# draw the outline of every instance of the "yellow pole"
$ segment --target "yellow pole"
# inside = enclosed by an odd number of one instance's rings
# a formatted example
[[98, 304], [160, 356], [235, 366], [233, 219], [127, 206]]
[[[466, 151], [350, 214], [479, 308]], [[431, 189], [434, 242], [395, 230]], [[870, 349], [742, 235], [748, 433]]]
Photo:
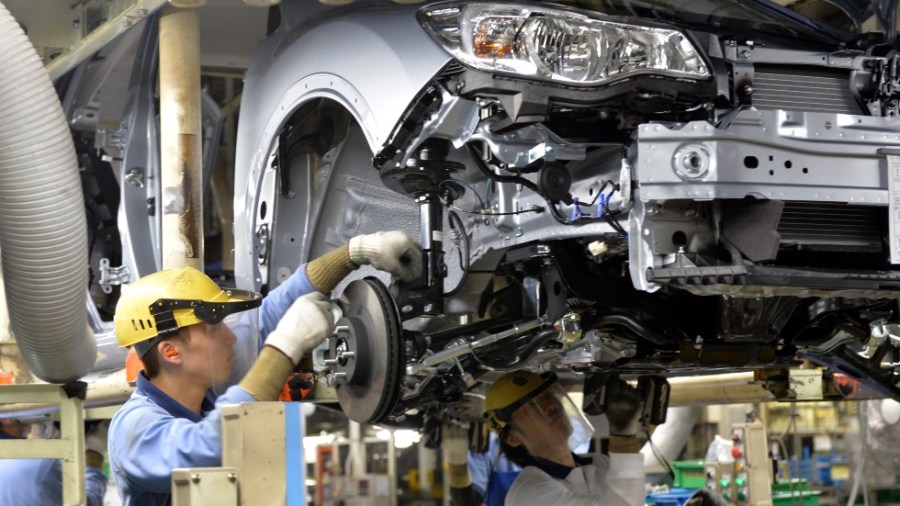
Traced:
[[191, 266], [203, 271], [203, 190], [202, 185], [200, 63], [199, 19], [197, 8], [175, 8], [174, 3], [165, 7], [159, 23], [161, 156], [162, 268], [167, 269]]

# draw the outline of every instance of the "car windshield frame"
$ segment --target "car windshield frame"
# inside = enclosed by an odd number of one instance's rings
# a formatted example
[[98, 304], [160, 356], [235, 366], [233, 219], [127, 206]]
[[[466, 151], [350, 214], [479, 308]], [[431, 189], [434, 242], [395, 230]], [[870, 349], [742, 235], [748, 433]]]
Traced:
[[692, 8], [688, 11], [680, 0], [558, 0], [553, 2], [568, 7], [596, 12], [606, 15], [642, 18], [694, 27], [712, 27], [719, 29], [770, 34], [774, 36], [802, 39], [809, 42], [830, 43], [844, 43], [856, 37], [857, 33], [844, 31], [817, 21], [791, 9], [767, 0], [702, 0], [689, 3]]

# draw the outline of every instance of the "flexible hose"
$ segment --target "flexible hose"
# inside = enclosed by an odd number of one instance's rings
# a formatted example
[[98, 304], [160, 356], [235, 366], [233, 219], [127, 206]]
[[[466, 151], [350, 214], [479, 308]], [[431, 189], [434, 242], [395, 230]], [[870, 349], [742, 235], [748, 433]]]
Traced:
[[23, 357], [34, 375], [47, 382], [64, 383], [80, 378], [92, 370], [96, 356], [96, 342], [86, 322], [86, 297], [88, 282], [87, 234], [83, 198], [73, 142], [57, 95], [42, 63], [20, 26], [5, 7], [0, 3], [0, 119], [0, 247], [5, 288], [12, 329]]

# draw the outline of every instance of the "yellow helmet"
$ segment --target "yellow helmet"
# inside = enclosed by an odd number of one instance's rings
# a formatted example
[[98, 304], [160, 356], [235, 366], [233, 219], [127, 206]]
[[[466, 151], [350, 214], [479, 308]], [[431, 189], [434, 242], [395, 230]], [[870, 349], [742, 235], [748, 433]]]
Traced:
[[161, 271], [145, 276], [134, 283], [124, 287], [116, 308], [114, 322], [117, 340], [120, 347], [134, 346], [141, 357], [160, 339], [174, 334], [181, 328], [200, 323], [218, 324], [228, 315], [257, 307], [261, 304], [261, 295], [255, 292], [220, 288], [214, 281], [197, 269], [189, 267]]
[[518, 370], [506, 374], [494, 382], [486, 394], [484, 418], [489, 426], [499, 432], [510, 422], [512, 413], [555, 383], [558, 377], [552, 372], [541, 375], [525, 370]]

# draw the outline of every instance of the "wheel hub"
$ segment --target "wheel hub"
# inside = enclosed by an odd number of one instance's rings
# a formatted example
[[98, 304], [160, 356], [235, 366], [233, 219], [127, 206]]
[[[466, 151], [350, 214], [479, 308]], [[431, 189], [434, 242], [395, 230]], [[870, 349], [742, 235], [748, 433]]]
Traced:
[[376, 277], [352, 281], [340, 296], [338, 303], [344, 313], [337, 325], [338, 331], [325, 358], [333, 374], [338, 400], [345, 414], [351, 419], [360, 423], [383, 423], [396, 407], [399, 398], [405, 360], [401, 338], [401, 326], [398, 310], [387, 288]]

